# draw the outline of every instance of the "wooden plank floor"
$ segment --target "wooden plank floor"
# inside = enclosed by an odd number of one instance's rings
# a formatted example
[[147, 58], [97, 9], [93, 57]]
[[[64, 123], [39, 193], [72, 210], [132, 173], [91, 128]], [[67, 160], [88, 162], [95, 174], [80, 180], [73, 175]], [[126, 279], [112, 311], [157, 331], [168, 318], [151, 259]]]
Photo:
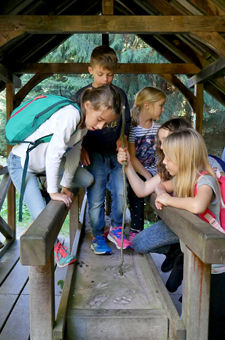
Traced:
[[[0, 259], [0, 340], [28, 340], [30, 332], [29, 315], [29, 284], [28, 275], [29, 267], [21, 265], [19, 259], [20, 251], [19, 247], [20, 247], [19, 239], [16, 239], [12, 245]], [[56, 267], [55, 276], [55, 301], [56, 311], [57, 311], [62, 291], [60, 287], [57, 283], [60, 280], [65, 280], [67, 268], [60, 268]], [[68, 247], [69, 239], [66, 239], [65, 243]]]
[[[162, 290], [159, 294], [159, 287], [153, 279], [154, 275], [148, 262], [145, 256], [129, 250], [124, 251], [124, 266], [125, 272], [122, 278], [119, 274], [118, 270], [120, 262], [120, 251], [116, 249], [115, 245], [110, 242], [108, 244], [112, 250], [112, 255], [106, 256], [95, 255], [90, 248], [91, 242], [91, 233], [90, 226], [86, 225], [85, 230], [85, 235], [82, 241], [72, 288], [67, 318], [67, 333], [68, 339], [90, 340], [101, 339], [108, 340], [116, 339], [140, 339], [140, 333], [142, 339], [167, 339], [168, 334], [169, 320], [171, 316], [176, 324], [175, 328], [170, 330], [176, 334], [181, 333], [176, 339], [185, 339], [185, 333], [184, 327], [164, 285], [161, 279], [162, 284], [161, 286]], [[175, 337], [172, 337], [170, 332], [169, 339], [175, 339]], [[158, 262], [159, 268], [162, 262]]]

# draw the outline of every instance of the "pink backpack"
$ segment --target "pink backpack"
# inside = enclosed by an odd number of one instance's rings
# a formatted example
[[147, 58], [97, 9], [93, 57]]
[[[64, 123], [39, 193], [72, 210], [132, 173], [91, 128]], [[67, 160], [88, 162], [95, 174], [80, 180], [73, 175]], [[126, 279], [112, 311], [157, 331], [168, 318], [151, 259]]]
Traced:
[[[225, 208], [222, 207], [222, 204], [220, 207], [220, 223], [217, 221], [215, 215], [207, 208], [204, 213], [200, 214], [198, 214], [199, 217], [206, 222], [209, 223], [215, 228], [225, 234]], [[225, 176], [221, 176], [221, 174], [219, 170], [217, 169], [215, 174], [219, 183], [222, 197], [224, 204], [225, 202]], [[197, 184], [195, 185], [194, 196], [197, 194]], [[206, 171], [200, 173], [203, 175], [207, 173]]]

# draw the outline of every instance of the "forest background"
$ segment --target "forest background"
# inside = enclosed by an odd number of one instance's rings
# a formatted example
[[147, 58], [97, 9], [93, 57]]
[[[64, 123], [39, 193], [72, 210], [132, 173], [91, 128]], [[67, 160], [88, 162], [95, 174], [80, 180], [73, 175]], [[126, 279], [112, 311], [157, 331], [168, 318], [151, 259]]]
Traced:
[[[161, 123], [173, 117], [181, 116], [186, 118], [194, 123], [194, 116], [191, 108], [186, 100], [180, 92], [172, 85], [156, 75], [152, 74], [129, 75], [125, 74], [115, 75], [113, 83], [123, 89], [127, 95], [130, 107], [133, 106], [136, 93], [145, 86], [155, 86], [163, 90], [167, 96], [165, 107], [165, 111], [161, 118]], [[89, 63], [91, 54], [94, 48], [102, 44], [102, 38], [101, 34], [74, 34], [57, 48], [44, 57], [40, 62], [47, 63]], [[225, 145], [225, 107], [204, 91], [203, 131], [202, 134], [206, 142], [209, 154], [213, 154], [221, 157], [223, 149]], [[117, 34], [113, 35], [109, 35], [109, 44], [115, 51], [117, 55], [119, 63], [167, 63], [169, 62], [135, 35], [123, 34]], [[34, 88], [26, 97], [24, 101], [41, 94], [51, 94], [60, 95], [73, 99], [76, 91], [92, 82], [92, 76], [89, 73], [80, 75], [69, 75], [56, 74], [43, 81]], [[6, 121], [6, 95], [4, 90], [0, 94], [0, 150], [1, 164], [6, 162], [6, 143], [4, 130]], [[23, 87], [33, 75], [29, 74], [21, 77]], [[176, 75], [186, 87], [188, 78], [184, 75]], [[25, 214], [29, 220], [29, 214], [25, 207]], [[0, 214], [4, 213], [4, 207]], [[5, 213], [7, 208], [5, 206]]]

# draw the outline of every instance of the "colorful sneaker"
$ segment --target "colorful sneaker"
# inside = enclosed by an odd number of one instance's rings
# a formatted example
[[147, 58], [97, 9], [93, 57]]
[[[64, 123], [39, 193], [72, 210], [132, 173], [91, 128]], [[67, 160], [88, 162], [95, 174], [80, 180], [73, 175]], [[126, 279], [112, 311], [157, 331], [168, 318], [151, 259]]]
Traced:
[[106, 243], [106, 239], [105, 236], [96, 236], [96, 237], [92, 239], [91, 248], [94, 252], [95, 254], [100, 255], [104, 255], [102, 254], [108, 255], [112, 253], [111, 248], [108, 247]]
[[68, 248], [64, 246], [59, 242], [54, 246], [54, 254], [55, 262], [56, 262], [58, 267], [62, 268], [65, 267], [70, 264], [75, 262], [76, 260], [74, 256], [69, 253]]
[[138, 235], [138, 233], [130, 231], [129, 234], [129, 238], [128, 239], [131, 244], [131, 246], [134, 238], [134, 237]]
[[[115, 228], [111, 226], [107, 238], [116, 245], [117, 249], [121, 249], [121, 231], [122, 227], [119, 227]], [[123, 249], [131, 249], [131, 244], [124, 236], [123, 239]]]

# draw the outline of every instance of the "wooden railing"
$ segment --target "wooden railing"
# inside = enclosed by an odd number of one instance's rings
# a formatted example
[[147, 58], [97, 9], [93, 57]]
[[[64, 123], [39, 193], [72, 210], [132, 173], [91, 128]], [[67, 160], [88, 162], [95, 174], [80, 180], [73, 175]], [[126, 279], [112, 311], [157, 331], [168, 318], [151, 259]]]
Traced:
[[[68, 266], [66, 277], [56, 319], [55, 320], [54, 289], [54, 244], [67, 214], [67, 211], [64, 203], [57, 201], [50, 201], [45, 208], [21, 237], [20, 240], [20, 260], [22, 264], [29, 266], [30, 313], [30, 340], [44, 340], [63, 339], [67, 306], [70, 290], [70, 285], [75, 267], [74, 265]], [[75, 257], [81, 232], [81, 225], [79, 222], [79, 202], [83, 199], [84, 192], [82, 188], [76, 196], [70, 211], [70, 246], [71, 252]]]
[[[0, 251], [0, 257], [4, 256], [3, 255], [15, 239], [15, 229], [12, 229], [4, 219], [0, 215], [0, 233], [5, 237], [4, 242], [2, 239], [2, 242], [4, 246]], [[2, 208], [2, 207], [9, 189], [11, 182], [10, 175], [9, 177], [7, 165], [1, 169], [0, 170], [0, 175], [3, 176], [1, 180], [0, 187], [0, 213]]]
[[155, 208], [155, 194], [151, 194], [149, 202], [151, 206], [171, 229], [179, 238], [181, 242], [181, 248], [184, 254], [184, 270], [183, 285], [182, 308], [182, 317], [186, 330], [186, 340], [208, 340], [208, 335], [209, 305], [210, 299], [211, 264], [221, 264], [225, 263], [225, 235], [215, 229], [193, 214], [184, 210], [170, 207], [164, 207], [160, 211]]
[[[164, 207], [162, 211], [158, 211], [155, 206], [155, 195], [152, 194], [149, 201], [150, 205], [173, 231], [177, 234], [181, 241], [181, 246], [184, 253], [184, 272], [183, 287], [182, 310], [182, 319], [186, 328], [186, 340], [208, 340], [208, 324], [210, 293], [211, 263], [225, 263], [225, 236], [216, 230], [196, 216], [184, 210], [168, 207]], [[30, 282], [30, 330], [31, 340], [41, 339], [45, 340], [58, 339], [63, 339], [65, 327], [65, 319], [70, 290], [70, 286], [75, 266], [69, 266], [56, 319], [55, 321], [54, 294], [54, 269], [53, 246], [67, 213], [64, 203], [51, 201], [39, 216], [21, 237], [21, 264], [30, 266], [29, 272]], [[77, 248], [81, 231], [81, 225], [78, 220], [79, 199], [77, 195], [71, 211], [70, 240], [72, 250], [72, 254], [76, 256]]]

